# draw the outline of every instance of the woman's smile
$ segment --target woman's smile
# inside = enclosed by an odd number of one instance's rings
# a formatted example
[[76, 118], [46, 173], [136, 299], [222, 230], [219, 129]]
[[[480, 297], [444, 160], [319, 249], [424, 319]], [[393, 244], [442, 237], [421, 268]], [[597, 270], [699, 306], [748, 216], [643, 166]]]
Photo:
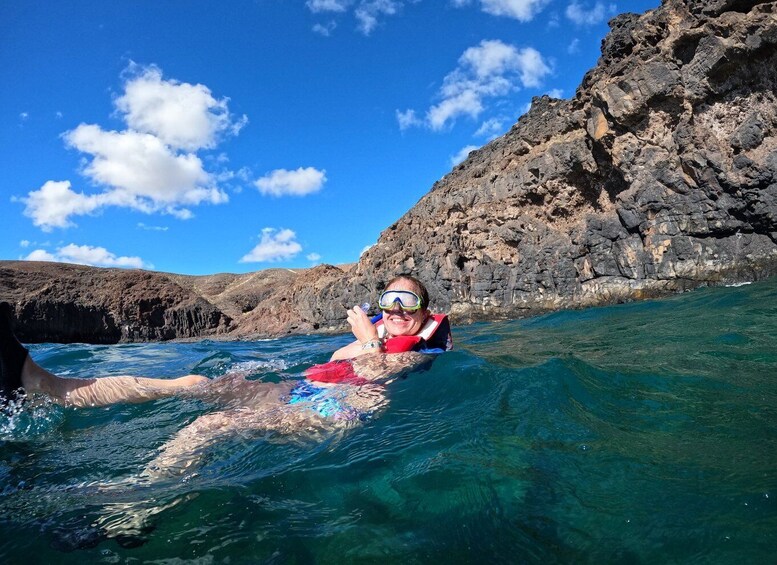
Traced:
[[383, 320], [388, 333], [394, 336], [409, 335], [414, 335], [419, 331], [425, 318], [426, 312], [421, 310], [411, 313], [398, 309], [393, 311], [385, 311], [383, 315]]

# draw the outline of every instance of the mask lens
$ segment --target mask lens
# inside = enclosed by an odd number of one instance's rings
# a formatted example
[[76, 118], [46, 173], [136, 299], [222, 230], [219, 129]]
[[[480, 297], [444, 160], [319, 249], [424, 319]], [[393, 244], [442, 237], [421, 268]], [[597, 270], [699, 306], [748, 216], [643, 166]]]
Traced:
[[383, 293], [380, 298], [379, 303], [379, 307], [384, 310], [389, 310], [395, 307], [397, 303], [401, 309], [405, 311], [413, 311], [421, 309], [421, 300], [415, 293], [408, 291], [392, 291], [390, 290]]

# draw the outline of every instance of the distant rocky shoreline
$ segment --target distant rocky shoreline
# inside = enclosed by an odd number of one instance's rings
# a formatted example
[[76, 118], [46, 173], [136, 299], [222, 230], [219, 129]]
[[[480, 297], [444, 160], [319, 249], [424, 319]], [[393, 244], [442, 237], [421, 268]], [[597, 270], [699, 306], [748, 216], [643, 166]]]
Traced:
[[23, 261], [0, 261], [0, 299], [15, 303], [20, 338], [25, 341], [106, 343], [214, 337], [231, 339], [343, 330], [345, 308], [376, 294], [382, 284], [397, 272], [412, 272], [428, 283], [436, 310], [449, 311], [456, 322], [519, 317], [562, 308], [574, 308], [651, 297], [701, 286], [759, 280], [777, 273], [777, 3], [741, 0], [665, 0], [660, 7], [643, 15], [623, 14], [610, 22], [611, 31], [602, 44], [602, 56], [570, 100], [538, 98], [508, 133], [476, 151], [441, 180], [410, 211], [382, 233], [377, 243], [353, 266], [322, 265], [308, 270], [271, 269], [243, 275], [221, 274], [201, 277]]

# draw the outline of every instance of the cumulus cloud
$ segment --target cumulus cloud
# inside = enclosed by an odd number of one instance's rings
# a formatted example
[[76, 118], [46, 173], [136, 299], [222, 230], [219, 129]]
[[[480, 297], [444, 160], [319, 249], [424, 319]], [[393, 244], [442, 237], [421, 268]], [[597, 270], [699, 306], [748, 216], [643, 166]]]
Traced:
[[128, 127], [121, 131], [108, 131], [96, 124], [82, 124], [62, 135], [66, 145], [86, 155], [81, 171], [93, 184], [102, 187], [102, 192], [88, 194], [73, 191], [69, 181], [50, 181], [20, 200], [26, 203], [25, 214], [45, 231], [72, 226], [72, 216], [94, 213], [107, 206], [126, 207], [146, 213], [167, 213], [185, 220], [193, 215], [189, 207], [205, 203], [218, 204], [228, 201], [227, 194], [217, 186], [222, 177], [208, 173], [195, 151], [213, 148], [224, 136], [236, 134], [245, 123], [245, 117], [236, 120], [229, 114], [226, 98], [216, 100], [207, 87], [163, 79], [161, 71], [156, 66], [144, 67], [132, 64], [124, 76], [124, 94], [114, 100], [117, 111], [124, 119]]
[[[504, 96], [520, 88], [539, 87], [544, 79], [551, 71], [550, 66], [536, 49], [529, 47], [520, 49], [512, 45], [496, 40], [484, 40], [477, 46], [468, 48], [459, 59], [457, 68], [445, 77], [440, 92], [441, 101], [427, 111], [424, 124], [434, 130], [441, 130], [460, 116], [478, 117], [485, 109], [485, 99]], [[397, 111], [397, 117], [401, 128], [419, 124], [412, 110], [403, 112]]]
[[51, 253], [43, 249], [36, 249], [23, 259], [30, 261], [42, 261], [70, 263], [94, 266], [148, 269], [152, 269], [153, 265], [144, 262], [140, 257], [118, 256], [104, 248], [85, 245], [68, 244]]
[[209, 88], [200, 84], [193, 85], [172, 80], [163, 80], [161, 70], [155, 66], [141, 67], [133, 63], [125, 75], [131, 78], [125, 82], [125, 94], [115, 100], [116, 109], [124, 115], [125, 122], [133, 130], [154, 135], [164, 144], [172, 148], [190, 151], [214, 147], [222, 134], [237, 134], [247, 121], [246, 116], [234, 121], [228, 110], [228, 98], [215, 99]]
[[459, 151], [456, 155], [452, 156], [450, 160], [451, 166], [455, 166], [464, 161], [471, 152], [479, 148], [478, 146], [472, 145], [467, 145]]
[[90, 214], [102, 205], [101, 201], [102, 195], [87, 195], [73, 191], [69, 181], [47, 181], [39, 190], [30, 192], [26, 198], [21, 199], [26, 205], [24, 214], [33, 220], [33, 224], [48, 232], [55, 228], [64, 228], [73, 225], [68, 218], [72, 215], [79, 215]]
[[296, 241], [296, 233], [289, 229], [279, 229], [267, 227], [262, 230], [260, 243], [240, 259], [240, 262], [273, 262], [291, 259], [297, 255], [302, 249], [301, 245]]
[[[484, 108], [482, 103], [483, 93], [468, 89], [444, 98], [443, 101], [429, 109], [427, 113], [427, 120], [432, 129], [439, 130], [445, 127], [446, 123], [455, 119], [461, 115], [468, 115], [473, 118], [477, 118], [482, 112]], [[493, 92], [493, 95], [503, 94], [507, 92]]]
[[582, 26], [589, 26], [598, 24], [604, 21], [610, 15], [617, 13], [617, 7], [613, 4], [606, 5], [602, 2], [598, 0], [593, 7], [587, 9], [577, 0], [573, 0], [567, 7], [565, 14], [567, 18], [576, 24]]
[[312, 262], [316, 262], [320, 261], [321, 257], [321, 255], [317, 253], [309, 253], [306, 257], [307, 260]]
[[312, 167], [301, 168], [301, 167], [295, 170], [278, 169], [269, 173], [263, 177], [255, 181], [255, 185], [263, 195], [269, 195], [277, 197], [287, 195], [302, 196], [319, 191], [323, 186], [327, 179], [325, 170], [318, 170]]
[[[481, 9], [486, 13], [491, 15], [511, 18], [523, 22], [531, 21], [551, 0], [480, 0]], [[456, 7], [463, 7], [471, 4], [472, 0], [452, 0], [452, 4]]]
[[84, 167], [83, 172], [97, 183], [111, 187], [111, 203], [149, 211], [165, 207], [174, 207], [178, 204], [195, 205], [205, 201], [216, 204], [227, 201], [226, 194], [215, 188], [208, 187], [211, 181], [210, 175], [204, 170], [202, 161], [193, 153], [178, 154], [174, 152], [156, 136], [131, 130], [119, 132], [102, 130], [99, 126], [82, 124], [63, 137], [68, 145], [92, 156], [92, 161]]

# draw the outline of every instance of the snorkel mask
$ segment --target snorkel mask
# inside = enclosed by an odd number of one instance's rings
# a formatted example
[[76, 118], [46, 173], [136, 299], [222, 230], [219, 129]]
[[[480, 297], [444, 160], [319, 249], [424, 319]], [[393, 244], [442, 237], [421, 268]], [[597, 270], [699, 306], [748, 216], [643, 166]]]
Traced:
[[382, 293], [379, 299], [378, 305], [381, 310], [386, 311], [393, 310], [398, 306], [403, 312], [415, 312], [423, 308], [422, 300], [418, 295], [413, 292], [405, 290], [387, 290]]

